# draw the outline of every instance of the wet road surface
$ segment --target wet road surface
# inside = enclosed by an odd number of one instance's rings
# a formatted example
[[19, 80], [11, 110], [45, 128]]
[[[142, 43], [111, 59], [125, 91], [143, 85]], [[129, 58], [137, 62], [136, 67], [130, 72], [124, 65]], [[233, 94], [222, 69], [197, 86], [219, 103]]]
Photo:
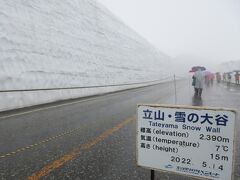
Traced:
[[[174, 104], [175, 99], [174, 92], [174, 84], [171, 82], [148, 87], [130, 90], [106, 95], [54, 104], [42, 107], [30, 108], [24, 110], [1, 114], [0, 121], [0, 179], [62, 179], [97, 180], [106, 179], [141, 180], [150, 179], [150, 171], [136, 166], [136, 105], [142, 103]], [[212, 87], [204, 89], [202, 99], [197, 99], [193, 97], [193, 90], [188, 81], [179, 81], [177, 84], [177, 104], [222, 107], [235, 108], [239, 113], [240, 107], [240, 90], [234, 87], [229, 88], [222, 84], [217, 84]], [[156, 172], [156, 179], [171, 180], [183, 180], [194, 179], [168, 173], [164, 173]], [[235, 179], [240, 179], [239, 170], [239, 139], [237, 139], [236, 148], [235, 174], [234, 175]], [[237, 138], [239, 135], [239, 123], [237, 120]]]

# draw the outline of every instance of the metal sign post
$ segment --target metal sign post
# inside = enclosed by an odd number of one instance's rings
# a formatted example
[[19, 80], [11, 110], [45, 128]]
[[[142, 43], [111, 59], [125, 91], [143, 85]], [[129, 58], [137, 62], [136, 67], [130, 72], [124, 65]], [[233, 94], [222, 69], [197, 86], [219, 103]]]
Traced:
[[175, 106], [177, 103], [177, 92], [176, 81], [176, 77], [174, 73], [174, 85], [175, 99]]
[[151, 180], [154, 180], [155, 178], [155, 171], [153, 170], [151, 170]]
[[198, 107], [194, 106], [166, 105], [138, 105], [137, 136], [137, 164], [151, 170], [151, 180], [153, 180], [155, 175], [154, 170], [165, 171], [183, 175], [196, 177], [204, 179], [225, 180], [232, 180], [233, 175], [234, 145], [234, 136], [235, 128], [236, 114], [235, 110], [216, 108]]

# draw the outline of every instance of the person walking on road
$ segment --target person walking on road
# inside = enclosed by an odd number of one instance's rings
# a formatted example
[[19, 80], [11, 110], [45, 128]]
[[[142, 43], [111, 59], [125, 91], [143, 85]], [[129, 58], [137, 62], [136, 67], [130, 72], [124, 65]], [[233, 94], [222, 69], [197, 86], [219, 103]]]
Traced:
[[240, 79], [239, 75], [240, 76], [238, 72], [236, 72], [235, 77], [235, 83], [238, 84], [239, 84], [239, 77]]
[[218, 71], [216, 74], [217, 83], [220, 83], [221, 81], [221, 75]]
[[231, 79], [231, 74], [229, 72], [227, 75], [227, 86], [230, 87]]
[[224, 71], [223, 76], [223, 81], [226, 82], [226, 73]]
[[195, 81], [194, 89], [195, 91], [195, 96], [197, 97], [201, 97], [202, 93], [203, 86], [204, 80], [204, 73], [200, 70], [202, 69], [198, 69], [195, 73], [194, 75]]

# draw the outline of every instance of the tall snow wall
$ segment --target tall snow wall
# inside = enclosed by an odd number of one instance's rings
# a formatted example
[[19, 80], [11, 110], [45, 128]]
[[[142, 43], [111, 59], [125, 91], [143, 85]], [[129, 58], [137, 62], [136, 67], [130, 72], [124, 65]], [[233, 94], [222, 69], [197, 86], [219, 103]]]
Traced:
[[[165, 79], [167, 75], [169, 57], [165, 55], [155, 48], [123, 23], [109, 11], [95, 0], [0, 0], [0, 90], [33, 89], [56, 88], [68, 87], [103, 86], [111, 84], [119, 84], [141, 82]], [[27, 92], [0, 92], [0, 111], [28, 106], [60, 100], [85, 96], [133, 87], [129, 86], [67, 90]]]

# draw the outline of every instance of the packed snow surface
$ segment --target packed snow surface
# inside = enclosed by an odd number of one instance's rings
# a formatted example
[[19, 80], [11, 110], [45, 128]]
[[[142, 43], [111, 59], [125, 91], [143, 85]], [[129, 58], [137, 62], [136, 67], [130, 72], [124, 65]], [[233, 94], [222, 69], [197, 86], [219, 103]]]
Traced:
[[[0, 90], [29, 89], [33, 89], [90, 86], [131, 83], [165, 79], [169, 76], [169, 64], [170, 58], [155, 48], [122, 22], [103, 6], [94, 0], [58, 0], [54, 1], [48, 0], [1, 0], [0, 5]], [[31, 92], [22, 92], [0, 93], [0, 110], [5, 110], [65, 99], [73, 98], [127, 88], [130, 86], [109, 87], [111, 88], [95, 88], [91, 90], [69, 90], [53, 91]]]

